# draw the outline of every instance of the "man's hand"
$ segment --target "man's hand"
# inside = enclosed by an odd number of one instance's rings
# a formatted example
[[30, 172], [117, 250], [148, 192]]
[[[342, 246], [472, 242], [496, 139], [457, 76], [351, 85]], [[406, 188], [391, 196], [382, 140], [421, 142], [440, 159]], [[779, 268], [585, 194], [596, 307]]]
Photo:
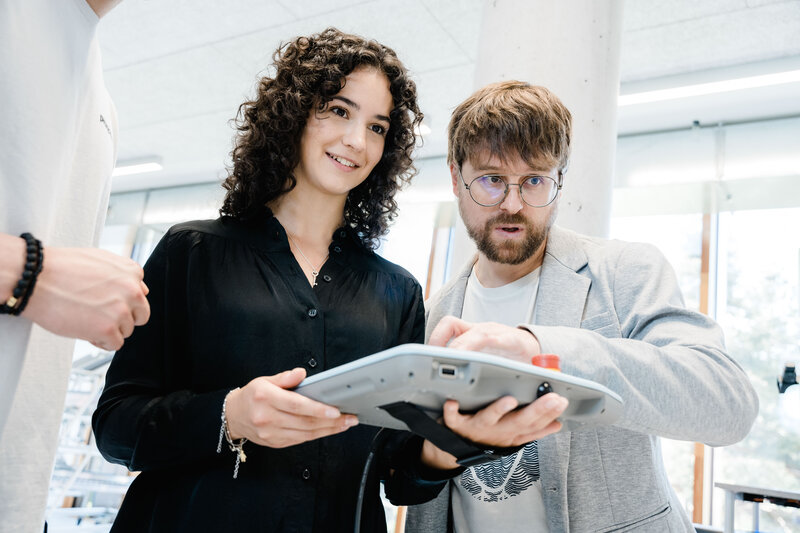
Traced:
[[[455, 433], [471, 441], [485, 446], [503, 448], [522, 445], [556, 432], [561, 429], [561, 423], [556, 420], [564, 411], [568, 405], [568, 400], [554, 393], [549, 393], [521, 409], [515, 410], [519, 404], [515, 398], [508, 396], [499, 399], [473, 415], [459, 413], [457, 402], [451, 399], [444, 404], [444, 424]], [[423, 444], [421, 460], [430, 467], [447, 470], [458, 467], [455, 457], [441, 450], [427, 440]]]
[[431, 334], [428, 343], [437, 346], [445, 346], [458, 349], [483, 352], [498, 355], [524, 363], [529, 365], [532, 356], [540, 353], [541, 348], [535, 336], [528, 331], [491, 322], [481, 323], [471, 323], [452, 316], [445, 316], [437, 325]]
[[444, 404], [444, 421], [447, 427], [469, 440], [488, 446], [505, 448], [522, 445], [560, 430], [562, 424], [555, 419], [562, 414], [568, 405], [567, 399], [554, 393], [549, 393], [517, 411], [518, 403], [516, 399], [509, 396], [501, 398], [475, 414], [467, 415], [459, 413], [457, 401], [450, 400]]
[[[502, 397], [474, 415], [459, 414], [457, 402], [450, 400], [444, 404], [444, 424], [454, 432], [471, 441], [490, 447], [509, 447], [518, 446], [561, 430], [561, 423], [556, 420], [566, 409], [568, 401], [557, 394], [549, 393], [517, 411], [518, 403], [514, 397]], [[540, 353], [541, 348], [535, 336], [528, 331], [495, 323], [471, 323], [452, 316], [446, 316], [438, 323], [431, 334], [429, 344], [498, 355], [527, 364], [531, 361], [532, 356]], [[452, 469], [458, 466], [453, 456], [439, 449], [428, 441], [424, 442], [421, 459], [428, 466], [441, 469]]]
[[306, 376], [306, 371], [300, 367], [276, 375], [256, 378], [243, 387], [230, 393], [226, 405], [226, 417], [230, 434], [232, 439], [246, 438], [260, 445], [275, 448], [287, 447], [345, 431], [358, 423], [357, 417], [350, 415], [343, 415], [334, 407], [316, 401], [289, 390], [297, 386]]
[[121, 347], [125, 338], [131, 335], [135, 326], [145, 324], [150, 317], [150, 308], [146, 296], [149, 291], [143, 281], [143, 269], [132, 260], [102, 250], [91, 248], [49, 248], [44, 249], [43, 270], [39, 275], [32, 295], [22, 315], [55, 334], [87, 340], [101, 349], [115, 350]]

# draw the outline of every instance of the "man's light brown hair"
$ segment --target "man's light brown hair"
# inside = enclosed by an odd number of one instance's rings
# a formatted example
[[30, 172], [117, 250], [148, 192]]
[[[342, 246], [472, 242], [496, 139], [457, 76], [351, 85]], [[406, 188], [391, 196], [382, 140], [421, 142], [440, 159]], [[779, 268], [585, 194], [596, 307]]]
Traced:
[[478, 167], [486, 162], [473, 159], [485, 151], [505, 162], [517, 155], [533, 167], [536, 162], [546, 161], [549, 166], [557, 168], [560, 176], [565, 170], [569, 161], [572, 120], [571, 113], [555, 95], [545, 87], [535, 86], [519, 81], [504, 81], [491, 84], [481, 88], [454, 109], [448, 129], [448, 162], [460, 167], [466, 160]]

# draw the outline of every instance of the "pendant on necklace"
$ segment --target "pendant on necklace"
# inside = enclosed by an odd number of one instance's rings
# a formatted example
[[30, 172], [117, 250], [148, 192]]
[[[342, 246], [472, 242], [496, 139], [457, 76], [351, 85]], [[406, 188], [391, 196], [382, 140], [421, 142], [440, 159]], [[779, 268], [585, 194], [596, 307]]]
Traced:
[[319, 273], [319, 267], [320, 269], [328, 258], [327, 254], [318, 267], [315, 268], [313, 264], [303, 252], [297, 244], [289, 233], [287, 233], [287, 236], [296, 249], [301, 255], [306, 262], [311, 268], [311, 283], [312, 287], [318, 286], [316, 280]]

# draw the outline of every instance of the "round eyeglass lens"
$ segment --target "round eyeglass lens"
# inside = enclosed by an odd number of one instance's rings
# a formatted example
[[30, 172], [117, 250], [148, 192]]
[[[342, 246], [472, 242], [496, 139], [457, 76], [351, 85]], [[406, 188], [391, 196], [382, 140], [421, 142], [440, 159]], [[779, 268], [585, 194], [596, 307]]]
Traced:
[[524, 202], [534, 207], [546, 206], [553, 201], [557, 192], [557, 185], [556, 181], [549, 177], [545, 176], [531, 176], [524, 180], [520, 189], [521, 195]]
[[498, 176], [486, 175], [474, 179], [470, 186], [470, 192], [474, 200], [480, 204], [493, 205], [501, 203], [506, 193], [506, 183]]

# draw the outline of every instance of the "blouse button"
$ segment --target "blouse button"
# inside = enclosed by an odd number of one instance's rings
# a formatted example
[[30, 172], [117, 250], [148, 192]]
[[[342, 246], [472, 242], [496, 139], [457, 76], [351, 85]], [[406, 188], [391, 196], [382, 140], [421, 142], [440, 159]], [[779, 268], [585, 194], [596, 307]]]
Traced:
[[330, 282], [332, 279], [330, 275], [326, 274], [324, 275], [323, 276], [323, 280], [326, 282]]
[[311, 473], [309, 469], [307, 468], [303, 470], [302, 474], [302, 478], [305, 480], [309, 480], [311, 476]]
[[307, 311], [307, 315], [312, 318], [316, 317], [318, 313], [317, 309], [313, 308], [312, 308]]
[[307, 363], [310, 368], [315, 368], [317, 365], [318, 364], [315, 358], [310, 358]]
[[338, 246], [334, 246], [334, 252], [339, 253], [342, 251], [341, 247], [337, 245]]

